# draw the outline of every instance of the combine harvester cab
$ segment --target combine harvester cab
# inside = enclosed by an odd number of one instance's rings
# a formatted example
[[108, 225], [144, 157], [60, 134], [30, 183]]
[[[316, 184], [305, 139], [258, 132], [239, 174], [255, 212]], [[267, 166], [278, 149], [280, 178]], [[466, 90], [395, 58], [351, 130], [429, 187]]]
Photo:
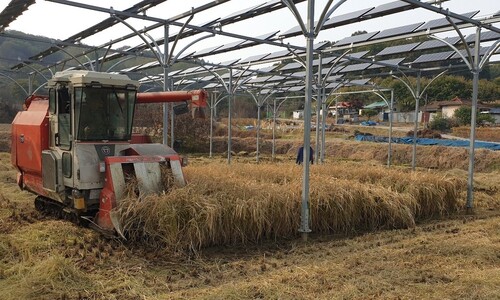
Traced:
[[44, 210], [57, 208], [76, 217], [88, 220], [102, 231], [122, 233], [114, 210], [122, 199], [127, 196], [126, 188], [128, 180], [137, 180], [136, 196], [141, 197], [153, 193], [163, 192], [162, 170], [168, 169], [176, 185], [185, 185], [180, 156], [173, 149], [161, 144], [136, 144], [132, 134], [132, 124], [136, 104], [189, 101], [191, 110], [199, 109], [206, 106], [206, 92], [202, 90], [181, 92], [137, 93], [139, 83], [123, 75], [111, 74], [87, 71], [66, 71], [56, 73], [48, 83], [49, 97], [31, 96], [25, 102], [26, 110], [19, 112], [12, 124], [12, 164], [18, 168], [18, 183], [20, 187], [38, 195], [34, 203], [38, 209]]

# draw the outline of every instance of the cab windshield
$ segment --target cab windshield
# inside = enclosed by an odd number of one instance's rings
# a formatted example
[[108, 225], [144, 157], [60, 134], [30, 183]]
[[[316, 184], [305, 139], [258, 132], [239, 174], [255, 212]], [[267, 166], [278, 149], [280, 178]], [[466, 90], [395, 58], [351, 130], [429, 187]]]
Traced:
[[92, 87], [86, 87], [82, 88], [75, 88], [75, 114], [76, 134], [77, 140], [84, 141], [106, 140], [115, 141], [121, 141], [130, 140], [131, 135], [133, 115], [136, 97], [136, 91], [116, 88]]

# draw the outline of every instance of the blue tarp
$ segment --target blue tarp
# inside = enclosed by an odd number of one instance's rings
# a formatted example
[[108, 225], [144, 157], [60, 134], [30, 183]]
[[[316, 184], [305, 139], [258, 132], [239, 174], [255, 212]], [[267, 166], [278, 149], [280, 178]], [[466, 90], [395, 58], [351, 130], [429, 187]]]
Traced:
[[[456, 147], [469, 147], [469, 140], [459, 140], [441, 139], [421, 138], [417, 138], [417, 145], [434, 145]], [[375, 136], [361, 135], [356, 135], [356, 140], [361, 141], [381, 142], [386, 143], [390, 142], [388, 137]], [[476, 140], [475, 145], [476, 148], [483, 148], [491, 150], [500, 150], [500, 143], [485, 142], [477, 141]], [[405, 137], [401, 138], [392, 138], [392, 143], [409, 144], [413, 144], [413, 137]]]

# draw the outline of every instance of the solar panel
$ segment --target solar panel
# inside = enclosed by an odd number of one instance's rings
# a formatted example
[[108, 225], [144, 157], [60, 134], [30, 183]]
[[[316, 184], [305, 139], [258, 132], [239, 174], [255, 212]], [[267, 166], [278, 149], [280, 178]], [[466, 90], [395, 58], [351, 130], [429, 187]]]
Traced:
[[[500, 34], [496, 32], [492, 31], [483, 31], [485, 32], [481, 32], [480, 39], [481, 37], [481, 42], [483, 42], [497, 40], [500, 38]], [[471, 34], [465, 38], [466, 42], [469, 43], [475, 42], [476, 34]]]
[[[231, 14], [223, 18], [219, 22], [223, 25], [225, 25], [237, 22], [243, 20], [251, 18], [259, 15], [268, 13], [285, 7], [281, 0], [272, 0], [274, 1], [265, 2], [259, 5], [248, 8]], [[296, 4], [306, 0], [295, 0]]]
[[260, 85], [260, 87], [267, 88], [273, 88], [277, 86], [279, 84], [276, 82], [272, 83], [267, 83]]
[[197, 81], [210, 81], [216, 78], [214, 77], [216, 76], [210, 75], [209, 76], [205, 76], [197, 79]]
[[[230, 74], [231, 73], [227, 72], [225, 73], [221, 75], [220, 74], [220, 78], [224, 79], [228, 79], [230, 78]], [[234, 74], [233, 72], [233, 76], [234, 78]]]
[[294, 85], [302, 83], [303, 85], [304, 81], [302, 80], [288, 80], [290, 81], [286, 81], [284, 84], [285, 86], [290, 85]]
[[403, 45], [400, 45], [388, 47], [376, 54], [376, 56], [380, 56], [396, 54], [400, 53], [409, 52], [411, 51], [421, 43], [418, 42], [416, 43], [407, 44]]
[[[281, 34], [280, 33], [280, 37], [284, 37], [284, 38], [298, 35], [303, 34], [302, 29], [298, 24], [297, 26], [295, 26], [285, 32]], [[315, 24], [315, 28], [318, 24], [318, 23], [316, 20]]]
[[222, 18], [222, 20], [233, 19], [237, 17], [241, 17], [240, 18], [244, 15], [248, 14], [252, 14], [255, 10], [256, 9], [264, 5], [264, 3], [261, 3], [261, 4], [244, 9], [241, 10], [233, 13], [227, 16]]
[[[268, 40], [276, 35], [280, 31], [272, 31], [274, 32], [267, 33], [256, 37], [257, 39], [264, 40]], [[250, 41], [244, 41], [246, 42], [242, 43], [242, 46], [245, 45], [256, 42], [252, 41], [248, 40]]]
[[249, 83], [262, 83], [267, 81], [272, 77], [274, 76], [272, 75], [268, 76], [262, 76], [254, 78], [250, 80], [249, 79]]
[[330, 44], [330, 42], [324, 41], [322, 42], [320, 42], [313, 45], [313, 50], [319, 50], [325, 47]]
[[[413, 50], [415, 51], [426, 50], [428, 49], [444, 47], [448, 47], [446, 44], [439, 40], [434, 39], [430, 40], [429, 40], [422, 43]], [[455, 37], [448, 37], [443, 39], [446, 40], [446, 41], [453, 45], [455, 45], [461, 39], [457, 36]]]
[[356, 79], [358, 80], [353, 80], [349, 81], [348, 85], [355, 85], [360, 86], [364, 85], [370, 81], [370, 79]]
[[[183, 71], [182, 69], [178, 69], [178, 70], [169, 71], [168, 75], [170, 76], [174, 76]], [[163, 76], [163, 74], [160, 75]]]
[[144, 77], [140, 79], [139, 78], [139, 82], [141, 82], [143, 84], [153, 83], [157, 81], [163, 80], [163, 76], [153, 75], [151, 76]]
[[424, 54], [420, 56], [411, 63], [424, 63], [429, 62], [442, 61], [446, 60], [452, 55], [456, 52], [453, 51], [447, 51], [443, 52], [427, 54]]
[[330, 83], [324, 88], [329, 89], [335, 89], [344, 84], [337, 82], [333, 82], [331, 83]]
[[181, 54], [178, 58], [179, 59], [183, 59], [189, 57], [191, 57], [194, 53], [195, 55], [196, 51], [185, 51], [185, 52]]
[[211, 83], [209, 84], [204, 87], [205, 89], [209, 89], [214, 88], [221, 87], [221, 84], [219, 83]]
[[236, 48], [247, 41], [244, 40], [240, 40], [227, 44], [223, 45], [222, 47], [218, 49], [217, 53], [219, 53], [223, 52], [227, 50], [233, 50], [233, 48], [238, 49]]
[[373, 32], [362, 34], [357, 35], [344, 38], [338, 41], [334, 44], [335, 46], [348, 45], [352, 43], [357, 43], [366, 41], [374, 36], [379, 32], [377, 31], [375, 32]]
[[365, 14], [373, 9], [373, 7], [369, 7], [371, 8], [368, 8], [352, 12], [336, 16], [332, 16], [329, 20], [324, 23], [324, 28], [327, 28], [340, 26], [351, 23], [363, 16]]
[[[480, 47], [479, 51], [479, 55], [482, 56], [487, 53], [488, 47]], [[450, 59], [461, 59], [461, 57], [458, 53], [454, 52], [456, 53], [449, 58]], [[467, 50], [463, 49], [459, 51], [463, 56], [467, 58], [468, 56]], [[473, 56], [474, 56], [474, 49], [472, 48], [471, 47], [470, 51]]]
[[203, 49], [195, 52], [193, 56], [194, 57], [200, 57], [205, 55], [209, 55], [210, 53], [215, 51], [215, 50], [219, 49], [224, 46], [222, 45], [219, 45], [215, 46]]
[[142, 65], [137, 68], [136, 70], [144, 70], [146, 69], [155, 67], [160, 65], [161, 64], [157, 61], [151, 61], [153, 62], [149, 62]]
[[273, 82], [277, 81], [281, 81], [285, 79], [286, 79], [286, 77], [278, 75], [275, 75], [271, 77], [268, 81], [273, 81]]
[[238, 62], [240, 60], [238, 59], [233, 59], [231, 60], [225, 61], [220, 63], [220, 65], [226, 66], [230, 66]]
[[297, 35], [302, 34], [302, 30], [300, 26], [298, 25], [297, 25], [288, 30], [280, 35], [280, 36], [285, 37]]
[[290, 76], [297, 77], [304, 77], [304, 79], [306, 75], [306, 71], [298, 71], [300, 72], [295, 72], [291, 74], [290, 75]]
[[[391, 65], [392, 65], [395, 67], [399, 66], [399, 64], [406, 58], [394, 58], [396, 59], [392, 59], [377, 61], [377, 62], [386, 64]], [[367, 69], [370, 69], [383, 68], [387, 66], [385, 66], [378, 64], [374, 64]]]
[[220, 18], [216, 18], [216, 19], [211, 20], [203, 23], [197, 26], [200, 27], [207, 27], [216, 23], [217, 23], [218, 20], [220, 20]]
[[137, 69], [143, 65], [135, 65], [137, 66], [128, 67], [130, 68], [121, 69], [120, 71], [126, 73], [135, 71]]
[[301, 91], [305, 89], [305, 86], [294, 86], [292, 87], [291, 87], [287, 90], [290, 92], [296, 92]]
[[364, 18], [372, 18], [376, 17], [406, 10], [410, 9], [414, 7], [412, 4], [407, 3], [403, 1], [395, 1], [389, 3], [383, 4], [376, 7], [365, 15]]
[[183, 78], [179, 80], [175, 82], [174, 81], [174, 85], [183, 85], [193, 83], [197, 82], [196, 81], [189, 79]]
[[423, 24], [424, 24], [424, 22], [420, 22], [418, 23], [412, 24], [398, 27], [384, 30], [380, 32], [371, 38], [370, 40], [380, 39], [395, 36], [401, 35], [413, 32], [414, 31]]
[[241, 64], [249, 62], [257, 62], [262, 60], [271, 54], [269, 53], [265, 54], [256, 55], [252, 56], [245, 59], [243, 59], [240, 61], [238, 62]]
[[178, 73], [180, 75], [188, 75], [203, 68], [199, 66], [194, 66], [196, 67], [192, 67], [184, 70]]
[[267, 58], [266, 56], [266, 60], [270, 60], [276, 58], [285, 57], [283, 56], [287, 56], [291, 53], [290, 52], [289, 50], [284, 50], [280, 51], [271, 53]]
[[359, 51], [361, 52], [351, 53], [353, 54], [348, 54], [347, 57], [360, 58], [361, 58], [370, 52], [368, 51]]
[[[321, 64], [324, 66], [329, 64], [337, 58], [338, 57], [324, 57], [326, 58], [322, 58], [322, 60]], [[313, 65], [315, 66], [319, 65], [319, 59], [315, 59], [314, 61], [313, 59]]]
[[356, 64], [348, 65], [338, 72], [343, 73], [358, 71], [361, 71], [366, 69], [372, 64], [370, 63], [363, 63], [359, 64]]
[[283, 71], [295, 69], [304, 68], [303, 65], [297, 62], [294, 62], [292, 63], [287, 64], [279, 69], [282, 71]]
[[270, 72], [274, 70], [279, 66], [276, 65], [272, 65], [274, 66], [270, 66], [258, 69], [259, 72]]
[[[334, 67], [334, 69], [329, 73], [332, 74], [336, 74], [340, 72], [340, 70], [341, 70], [346, 66], [336, 66], [338, 67]], [[322, 70], [322, 75], [326, 75], [329, 71], [329, 68], [326, 68]], [[343, 76], [342, 74], [341, 76]]]
[[[421, 27], [417, 30], [420, 31], [424, 31], [428, 29], [432, 29], [450, 26], [450, 24], [446, 18], [438, 18], [440, 19], [435, 19], [427, 22]], [[476, 15], [480, 11], [472, 11], [474, 12], [470, 12], [462, 14], [461, 15], [468, 18], [471, 18]], [[451, 17], [452, 21], [456, 24], [460, 24], [465, 22], [458, 19], [452, 18]]]
[[[239, 72], [238, 71], [238, 76], [244, 77], [253, 76], [255, 72], [256, 71], [250, 70], [245, 70], [247, 71]], [[243, 75], [240, 75], [241, 74]]]
[[341, 78], [342, 80], [343, 75], [336, 75], [328, 77], [327, 82], [335, 82], [340, 81]]

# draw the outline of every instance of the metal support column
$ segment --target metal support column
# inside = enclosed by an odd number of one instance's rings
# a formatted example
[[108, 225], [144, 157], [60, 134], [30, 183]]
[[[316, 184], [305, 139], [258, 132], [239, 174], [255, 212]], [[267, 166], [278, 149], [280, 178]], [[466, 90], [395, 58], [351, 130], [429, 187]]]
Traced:
[[[169, 54], [169, 50], [168, 46], [169, 42], [168, 37], [169, 39], [169, 25], [165, 23], [164, 28], [164, 36], [165, 40], [164, 44], [163, 67], [163, 91], [169, 91], [169, 79], [168, 75], [169, 71], [168, 60]], [[169, 114], [168, 103], [164, 103], [163, 106], [163, 144], [168, 146], [168, 126], [169, 120], [168, 116]]]
[[395, 90], [391, 89], [391, 94], [390, 105], [389, 110], [390, 108], [389, 117], [389, 136], [388, 151], [387, 166], [390, 167], [391, 167], [392, 159], [392, 141], [393, 121], [393, 117], [394, 97], [394, 91]]
[[471, 120], [470, 140], [469, 151], [469, 165], [468, 169], [467, 192], [467, 196], [466, 209], [468, 213], [472, 213], [473, 209], [473, 179], [475, 160], [475, 150], [476, 128], [477, 107], [478, 95], [478, 90], [480, 67], [480, 59], [479, 55], [480, 43], [481, 27], [477, 27], [476, 30], [474, 53], [473, 62], [473, 66], [471, 71], [473, 75], [473, 86]]
[[419, 104], [421, 96], [420, 92], [421, 86], [421, 72], [419, 71], [417, 75], [416, 89], [415, 98], [415, 110], [414, 131], [413, 137], [412, 152], [412, 170], [415, 171], [416, 167], [416, 158], [417, 138], [417, 134], [419, 122], [418, 118], [419, 112]]
[[228, 136], [227, 163], [230, 164], [231, 162], [231, 152], [232, 144], [231, 146], [232, 134], [232, 103], [234, 95], [233, 92], [233, 76], [232, 69], [229, 69], [229, 77], [228, 90], [229, 94], [228, 101]]
[[275, 140], [276, 122], [276, 112], [277, 108], [276, 107], [276, 103], [277, 99], [275, 97], [273, 100], [273, 120], [272, 137], [272, 160], [274, 163], [275, 157]]
[[[316, 144], [315, 149], [317, 158], [319, 157], [321, 149], [320, 144], [320, 127], [322, 123], [321, 121], [320, 123], [320, 114], [322, 106], [322, 102], [323, 102], [321, 90], [322, 90], [321, 78], [322, 68], [322, 56], [323, 55], [319, 54], [319, 62], [318, 71], [316, 79], [316, 125], [315, 140]], [[319, 161], [318, 158], [317, 161]], [[324, 115], [324, 110], [323, 113]]]
[[261, 119], [261, 107], [260, 100], [259, 100], [257, 105], [258, 109], [257, 115], [258, 115], [257, 129], [256, 136], [256, 158], [256, 162], [259, 163], [260, 144], [260, 137]]
[[313, 48], [315, 36], [314, 35], [314, 18], [315, 0], [308, 0], [307, 19], [306, 44], [306, 77], [304, 115], [304, 131], [303, 150], [303, 178], [302, 191], [301, 214], [301, 225], [299, 230], [302, 234], [302, 239], [307, 242], [308, 235], [311, 231], [310, 226], [309, 191], [310, 163], [309, 159], [310, 155], [310, 138], [311, 116], [312, 84], [313, 86]]
[[216, 97], [215, 93], [211, 93], [210, 96], [210, 126], [209, 145], [209, 157], [212, 158], [213, 154], [213, 125], [214, 109], [215, 97]]

